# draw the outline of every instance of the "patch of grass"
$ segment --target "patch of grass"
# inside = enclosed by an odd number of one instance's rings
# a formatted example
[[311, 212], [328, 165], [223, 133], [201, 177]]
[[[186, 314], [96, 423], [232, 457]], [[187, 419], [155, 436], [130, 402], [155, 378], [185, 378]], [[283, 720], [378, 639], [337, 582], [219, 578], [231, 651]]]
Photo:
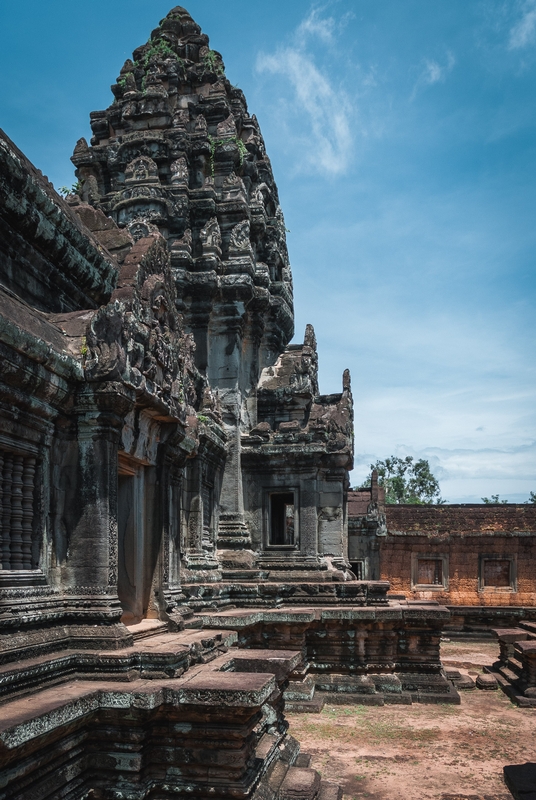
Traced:
[[[327, 707], [321, 714], [322, 720], [318, 722], [314, 721], [304, 721], [303, 730], [318, 740], [337, 740], [341, 742], [351, 742], [359, 739], [364, 740], [371, 745], [401, 741], [423, 747], [436, 741], [440, 738], [441, 732], [439, 728], [414, 728], [397, 722], [386, 717], [377, 717], [366, 713], [368, 709], [364, 707], [346, 707], [340, 708]], [[338, 721], [338, 717], [353, 717], [354, 724], [350, 725]]]

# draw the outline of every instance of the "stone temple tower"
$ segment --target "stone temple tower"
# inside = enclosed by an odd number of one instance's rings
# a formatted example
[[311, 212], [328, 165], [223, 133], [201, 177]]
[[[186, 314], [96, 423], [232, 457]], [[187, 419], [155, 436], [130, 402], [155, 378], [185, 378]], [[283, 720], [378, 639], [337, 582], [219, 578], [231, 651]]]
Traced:
[[[206, 521], [214, 505], [214, 548], [202, 546], [191, 564], [206, 572], [219, 566], [252, 569], [265, 557], [280, 569], [300, 558], [317, 570], [322, 549], [318, 542], [321, 521], [336, 532], [337, 545], [325, 552], [345, 563], [345, 498], [348, 468], [352, 458], [350, 377], [345, 378], [343, 417], [336, 423], [333, 408], [343, 396], [332, 396], [315, 410], [317, 357], [314, 331], [308, 330], [303, 348], [294, 346], [279, 364], [294, 331], [292, 281], [285, 236], [285, 224], [271, 167], [257, 119], [249, 113], [243, 92], [229, 83], [220, 53], [209, 48], [209, 40], [184, 8], [177, 6], [163, 19], [146, 44], [136, 49], [113, 86], [114, 102], [108, 109], [91, 113], [92, 140], [79, 140], [73, 153], [82, 200], [105, 213], [125, 232], [125, 241], [139, 240], [158, 232], [167, 240], [176, 287], [177, 309], [194, 340], [196, 365], [203, 382], [201, 393], [219, 408], [227, 439], [224, 468], [201, 493]], [[299, 456], [306, 454], [312, 471], [303, 486]], [[262, 461], [262, 486], [252, 485], [251, 474], [258, 474]], [[331, 463], [327, 451], [339, 453], [338, 467]], [[292, 459], [284, 456], [290, 445], [294, 447]], [[332, 473], [319, 478], [319, 467]], [[249, 464], [245, 475], [244, 454]]]

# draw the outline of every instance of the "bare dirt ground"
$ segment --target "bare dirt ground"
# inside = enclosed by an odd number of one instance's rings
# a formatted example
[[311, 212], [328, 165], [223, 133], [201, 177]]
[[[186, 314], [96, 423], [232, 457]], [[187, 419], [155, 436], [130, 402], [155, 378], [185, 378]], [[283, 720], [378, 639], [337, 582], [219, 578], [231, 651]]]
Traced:
[[[320, 714], [288, 714], [290, 733], [300, 741], [302, 751], [312, 755], [311, 766], [319, 771], [324, 779], [341, 782], [346, 800], [513, 800], [501, 777], [503, 766], [536, 761], [536, 709], [520, 709], [513, 705], [501, 691], [474, 690], [461, 692], [461, 705], [361, 706], [326, 706]], [[498, 654], [498, 647], [495, 641], [477, 642], [446, 642], [442, 644], [442, 659], [446, 668], [456, 668], [475, 677], [484, 665], [494, 663]]]

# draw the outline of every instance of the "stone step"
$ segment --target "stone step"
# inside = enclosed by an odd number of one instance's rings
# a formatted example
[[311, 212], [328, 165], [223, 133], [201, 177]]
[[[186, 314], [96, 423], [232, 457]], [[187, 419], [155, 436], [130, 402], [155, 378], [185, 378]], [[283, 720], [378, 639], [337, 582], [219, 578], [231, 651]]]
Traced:
[[467, 691], [474, 690], [476, 687], [475, 681], [468, 675], [462, 675], [462, 679], [455, 683], [456, 689], [459, 691]]
[[469, 675], [462, 673], [458, 670], [454, 669], [445, 669], [445, 674], [448, 680], [453, 682], [457, 690], [471, 690], [476, 688], [475, 682], [473, 680]]
[[506, 681], [511, 683], [516, 682], [519, 678], [519, 674], [513, 671], [505, 666], [500, 666], [499, 671], [498, 669], [499, 674], [503, 676]]
[[434, 704], [450, 704], [459, 705], [461, 701], [460, 695], [454, 687], [452, 692], [442, 694], [423, 692], [412, 693], [411, 695], [413, 703]]
[[295, 701], [285, 701], [285, 712], [292, 713], [320, 713], [324, 707], [325, 701], [325, 697], [317, 694], [311, 701], [303, 701], [299, 700]]
[[315, 684], [314, 680], [310, 675], [302, 681], [289, 681], [288, 685], [284, 693], [285, 700], [294, 701], [308, 701], [313, 699], [315, 692]]
[[386, 702], [383, 694], [359, 694], [343, 692], [317, 692], [315, 699], [323, 699], [324, 703], [330, 705], [348, 705], [383, 706]]
[[329, 693], [341, 693], [364, 695], [372, 695], [376, 693], [376, 687], [372, 676], [355, 676], [335, 674], [336, 675], [315, 675], [315, 684], [318, 691]]
[[476, 685], [478, 689], [490, 691], [498, 689], [498, 684], [496, 676], [490, 673], [484, 673], [477, 676], [476, 681]]
[[508, 765], [503, 768], [504, 782], [516, 800], [536, 800], [536, 764], [531, 762], [520, 765]]
[[159, 620], [151, 619], [146, 619], [136, 624], [126, 626], [133, 637], [134, 642], [160, 635], [168, 631], [168, 624]]
[[509, 658], [507, 664], [508, 669], [519, 677], [523, 671], [523, 665], [521, 660], [515, 655]]
[[402, 692], [400, 693], [387, 693], [383, 694], [384, 704], [389, 705], [393, 705], [397, 704], [404, 705], [412, 705], [412, 698], [410, 692]]
[[380, 673], [370, 675], [375, 687], [376, 691], [391, 695], [402, 694], [402, 684], [398, 676], [394, 674], [384, 674]]
[[319, 794], [318, 795], [318, 800], [342, 800], [343, 796], [343, 791], [341, 786], [337, 784], [331, 782], [325, 781], [321, 781]]
[[266, 571], [254, 570], [240, 570], [222, 569], [222, 578], [224, 581], [235, 582], [249, 582], [266, 581], [268, 574]]
[[535, 639], [536, 637], [536, 622], [525, 621], [521, 621], [518, 627], [522, 628], [532, 634]]
[[290, 766], [279, 788], [278, 800], [316, 800], [321, 790], [321, 779], [319, 773], [311, 768], [293, 767]]
[[276, 584], [297, 583], [323, 583], [342, 582], [342, 578], [336, 578], [331, 571], [316, 571], [296, 569], [290, 570], [268, 570], [266, 579], [264, 581], [265, 583]]
[[310, 767], [312, 756], [306, 753], [300, 753], [297, 758], [295, 762], [294, 766], [299, 767], [306, 767], [306, 768]]

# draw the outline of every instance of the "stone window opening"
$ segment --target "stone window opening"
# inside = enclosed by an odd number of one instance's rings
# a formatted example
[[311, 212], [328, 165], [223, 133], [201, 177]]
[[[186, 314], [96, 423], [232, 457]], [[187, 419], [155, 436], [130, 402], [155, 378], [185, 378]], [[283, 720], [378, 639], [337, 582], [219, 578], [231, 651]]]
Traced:
[[297, 532], [295, 494], [292, 490], [286, 492], [270, 493], [269, 498], [269, 546], [274, 547], [283, 547], [294, 548], [297, 543]]
[[515, 557], [496, 554], [480, 555], [479, 574], [479, 591], [506, 591], [513, 592], [517, 591], [516, 581], [517, 577], [516, 572], [516, 564]]
[[34, 551], [34, 520], [35, 482], [37, 459], [32, 456], [2, 449], [0, 455], [0, 558], [2, 571], [20, 572], [38, 570], [38, 565]]
[[448, 590], [448, 558], [446, 555], [438, 554], [423, 555], [413, 554], [412, 561], [412, 589], [418, 591]]

